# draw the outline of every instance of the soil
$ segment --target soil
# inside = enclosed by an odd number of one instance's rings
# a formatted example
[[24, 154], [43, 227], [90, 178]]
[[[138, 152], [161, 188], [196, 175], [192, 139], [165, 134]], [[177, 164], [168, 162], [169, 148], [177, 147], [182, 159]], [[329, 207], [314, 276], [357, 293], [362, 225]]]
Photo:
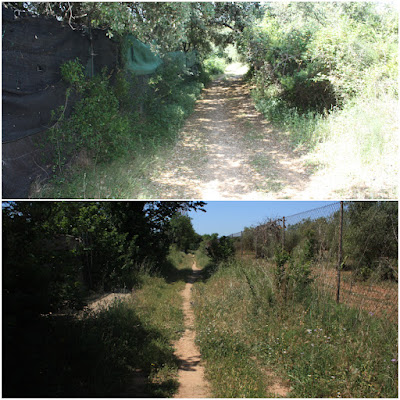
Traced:
[[199, 350], [195, 343], [194, 316], [191, 301], [193, 284], [199, 278], [201, 271], [197, 268], [195, 260], [192, 266], [192, 273], [189, 278], [182, 293], [185, 331], [180, 340], [175, 343], [175, 354], [180, 363], [178, 375], [180, 388], [174, 398], [205, 398], [210, 397], [210, 389], [208, 383], [205, 379], [204, 374], [204, 367], [201, 359], [201, 355]]
[[198, 101], [194, 111], [187, 121], [174, 148], [164, 154], [151, 178], [154, 190], [159, 198], [184, 198], [253, 200], [285, 198], [312, 198], [306, 188], [310, 180], [311, 171], [305, 165], [304, 154], [291, 148], [287, 134], [277, 130], [256, 110], [247, 85], [240, 74], [233, 74], [220, 77], [204, 90], [202, 99]]
[[[383, 281], [378, 283], [358, 281], [354, 276], [352, 271], [341, 271], [340, 298], [340, 302], [354, 308], [358, 308], [369, 312], [371, 316], [383, 316], [392, 320], [397, 320], [398, 316], [398, 286], [392, 282], [387, 282]], [[313, 272], [320, 285], [328, 291], [332, 293], [332, 297], [336, 299], [337, 283], [337, 271], [334, 269], [323, 268], [322, 270], [315, 269]]]

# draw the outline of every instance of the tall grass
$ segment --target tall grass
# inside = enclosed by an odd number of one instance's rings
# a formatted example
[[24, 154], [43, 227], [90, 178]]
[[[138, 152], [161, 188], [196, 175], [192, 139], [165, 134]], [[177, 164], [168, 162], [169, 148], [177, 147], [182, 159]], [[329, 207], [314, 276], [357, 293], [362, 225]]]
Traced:
[[[256, 89], [253, 93], [257, 109], [276, 125], [290, 134], [290, 138], [293, 146], [303, 148], [308, 151], [307, 162], [327, 174], [337, 188], [345, 190], [349, 197], [378, 198], [392, 198], [397, 196], [398, 156], [398, 117], [397, 113], [398, 103], [395, 97], [387, 95], [378, 97], [359, 96], [349, 102], [341, 109], [334, 109], [324, 114], [312, 111], [301, 112], [295, 108], [288, 107], [284, 101], [273, 96], [265, 96], [265, 90], [260, 93]], [[362, 192], [353, 191], [351, 187], [358, 188]]]
[[261, 261], [235, 261], [221, 265], [207, 281], [195, 285], [194, 300], [198, 334], [198, 343], [207, 362], [207, 376], [212, 385], [215, 397], [265, 397], [274, 395], [274, 383], [279, 382], [285, 386], [290, 397], [397, 397], [397, 339], [397, 324], [374, 317], [365, 312], [338, 305], [314, 287], [302, 301], [284, 301], [277, 291], [274, 281], [273, 266]]
[[[139, 277], [140, 284], [126, 299], [114, 302], [108, 307], [96, 312], [88, 312], [80, 317], [58, 315], [41, 317], [35, 321], [26, 321], [18, 316], [14, 318], [8, 317], [4, 322], [3, 337], [4, 341], [3, 364], [3, 395], [13, 397], [118, 397], [125, 393], [129, 397], [141, 396], [160, 397], [170, 397], [176, 392], [178, 385], [177, 376], [178, 362], [174, 354], [173, 341], [178, 339], [184, 330], [182, 307], [182, 299], [179, 293], [185, 286], [185, 273], [189, 260], [188, 256], [175, 254], [169, 260], [175, 268], [170, 275], [164, 277], [151, 275], [143, 269]], [[138, 384], [138, 376], [142, 383]]]

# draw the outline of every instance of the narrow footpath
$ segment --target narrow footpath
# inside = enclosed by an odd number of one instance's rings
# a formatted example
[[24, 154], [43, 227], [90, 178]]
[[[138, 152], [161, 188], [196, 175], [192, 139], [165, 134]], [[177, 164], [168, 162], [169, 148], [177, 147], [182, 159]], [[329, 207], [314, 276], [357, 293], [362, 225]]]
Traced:
[[299, 197], [309, 192], [303, 193], [310, 178], [310, 173], [305, 165], [302, 153], [291, 148], [288, 134], [274, 128], [255, 107], [251, 98], [248, 85], [244, 82], [242, 73], [229, 72], [215, 80], [208, 88], [204, 89], [202, 99], [198, 100], [194, 112], [187, 120], [175, 147], [162, 155], [155, 166], [151, 178], [152, 191], [160, 198], [181, 198], [253, 200]]
[[201, 355], [199, 350], [195, 344], [194, 315], [191, 303], [192, 290], [194, 282], [199, 278], [200, 272], [196, 265], [196, 261], [193, 261], [192, 269], [192, 273], [189, 277], [185, 287], [181, 294], [183, 298], [183, 309], [184, 315], [185, 331], [180, 340], [175, 343], [175, 356], [180, 360], [179, 375], [179, 389], [174, 398], [204, 398], [211, 397], [208, 383], [205, 379], [204, 374], [204, 368], [201, 361]]

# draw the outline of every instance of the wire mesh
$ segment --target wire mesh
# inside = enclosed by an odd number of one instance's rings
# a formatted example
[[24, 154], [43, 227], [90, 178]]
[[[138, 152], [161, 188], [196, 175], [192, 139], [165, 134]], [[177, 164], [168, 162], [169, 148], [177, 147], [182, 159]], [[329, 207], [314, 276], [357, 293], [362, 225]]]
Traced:
[[[340, 231], [341, 202], [328, 204], [329, 205], [273, 220], [268, 220], [261, 224], [230, 235], [235, 241], [236, 251], [244, 258], [263, 258], [273, 261], [276, 249], [283, 249], [289, 253], [293, 262], [306, 263], [310, 266], [314, 287], [349, 307], [361, 309], [371, 315], [386, 317], [392, 320], [398, 320], [398, 240], [397, 236], [398, 216], [398, 202], [344, 202], [343, 207], [343, 232]], [[339, 242], [343, 241], [343, 248], [339, 254]]]

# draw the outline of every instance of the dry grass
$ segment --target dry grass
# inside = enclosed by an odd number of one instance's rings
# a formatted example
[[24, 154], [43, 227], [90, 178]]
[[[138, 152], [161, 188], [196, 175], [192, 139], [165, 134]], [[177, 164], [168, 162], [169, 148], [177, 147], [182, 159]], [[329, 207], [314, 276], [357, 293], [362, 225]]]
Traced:
[[[336, 304], [325, 292], [309, 288], [301, 301], [292, 301], [278, 295], [273, 278], [273, 265], [259, 260], [244, 260], [224, 264], [204, 283], [196, 283], [194, 294], [198, 336], [197, 340], [207, 363], [207, 375], [212, 385], [214, 397], [265, 397], [269, 396], [312, 397], [397, 397], [397, 324], [345, 306]], [[279, 394], [278, 387], [284, 388]]]

